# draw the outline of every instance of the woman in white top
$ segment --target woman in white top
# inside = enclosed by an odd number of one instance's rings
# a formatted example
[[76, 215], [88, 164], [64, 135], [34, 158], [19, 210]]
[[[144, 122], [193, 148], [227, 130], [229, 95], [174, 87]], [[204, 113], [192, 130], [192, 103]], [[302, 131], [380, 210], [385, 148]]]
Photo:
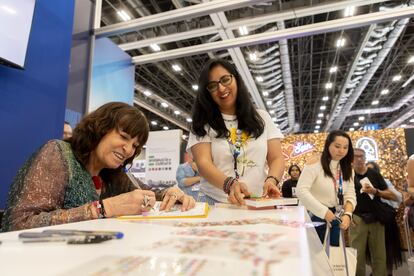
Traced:
[[207, 62], [202, 71], [199, 78], [199, 90], [193, 110], [191, 131], [188, 144], [202, 177], [200, 190], [209, 204], [228, 201], [234, 204], [245, 204], [244, 197], [249, 196], [280, 196], [280, 192], [277, 186], [282, 176], [284, 168], [284, 159], [282, 155], [281, 144], [282, 133], [274, 124], [267, 112], [255, 109], [241, 78], [234, 66], [225, 60], [214, 59]]
[[[331, 245], [339, 245], [339, 226], [344, 230], [348, 228], [352, 219], [352, 213], [356, 205], [356, 199], [354, 183], [354, 175], [352, 167], [353, 156], [354, 154], [351, 139], [344, 131], [337, 130], [331, 132], [326, 139], [323, 152], [319, 161], [308, 163], [304, 168], [298, 181], [296, 192], [301, 203], [312, 213], [311, 217], [312, 221], [326, 221], [331, 228]], [[325, 224], [315, 228], [322, 243], [324, 238], [326, 229]], [[335, 215], [336, 210], [339, 210], [343, 204], [344, 213], [340, 218], [342, 222], [340, 225]]]

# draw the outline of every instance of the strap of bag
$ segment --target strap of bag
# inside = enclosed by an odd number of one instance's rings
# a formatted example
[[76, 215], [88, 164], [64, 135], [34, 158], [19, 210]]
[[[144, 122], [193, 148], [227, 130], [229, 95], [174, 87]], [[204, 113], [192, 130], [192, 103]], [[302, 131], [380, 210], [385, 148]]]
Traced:
[[[342, 248], [345, 264], [346, 275], [349, 276], [349, 268], [347, 256], [346, 251], [346, 246], [345, 239], [344, 230], [340, 229], [340, 234], [339, 247]], [[325, 236], [324, 239], [323, 248], [329, 259], [330, 255], [330, 234], [331, 230], [328, 224], [326, 226]]]

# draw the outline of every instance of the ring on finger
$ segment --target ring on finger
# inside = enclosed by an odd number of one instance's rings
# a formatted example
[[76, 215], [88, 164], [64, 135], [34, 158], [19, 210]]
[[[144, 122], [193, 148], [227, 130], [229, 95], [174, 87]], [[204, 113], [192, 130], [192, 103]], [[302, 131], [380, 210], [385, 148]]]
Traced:
[[141, 203], [141, 208], [146, 208], [148, 207], [150, 203], [150, 199], [148, 195], [144, 195], [142, 205]]

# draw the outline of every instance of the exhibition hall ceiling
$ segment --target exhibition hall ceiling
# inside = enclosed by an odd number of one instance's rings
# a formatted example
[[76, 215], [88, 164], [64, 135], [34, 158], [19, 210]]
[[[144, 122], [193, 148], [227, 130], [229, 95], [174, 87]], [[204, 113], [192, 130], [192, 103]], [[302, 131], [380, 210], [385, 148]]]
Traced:
[[414, 1], [382, 1], [378, 0], [330, 1], [307, 0], [255, 1], [218, 0], [214, 1], [176, 0], [171, 1], [155, 0], [102, 0], [100, 27], [95, 32], [98, 37], [108, 37], [130, 55], [136, 65], [136, 76], [135, 103], [149, 118], [152, 130], [180, 128], [188, 132], [191, 109], [198, 91], [197, 84], [198, 75], [204, 63], [211, 58], [224, 58], [234, 63], [241, 75], [257, 108], [266, 109], [285, 134], [319, 132], [337, 129], [356, 130], [377, 125], [381, 128], [414, 126], [414, 23]]

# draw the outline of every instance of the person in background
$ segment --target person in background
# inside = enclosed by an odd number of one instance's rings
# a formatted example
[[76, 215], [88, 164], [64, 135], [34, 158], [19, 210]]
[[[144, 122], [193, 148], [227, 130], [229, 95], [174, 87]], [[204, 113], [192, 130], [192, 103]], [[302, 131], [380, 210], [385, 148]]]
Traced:
[[414, 154], [410, 156], [407, 163], [407, 185], [408, 183], [407, 191], [411, 199], [412, 198], [414, 201]]
[[354, 155], [355, 188], [357, 199], [357, 206], [354, 212], [353, 224], [350, 228], [350, 235], [351, 247], [357, 249], [357, 265], [356, 276], [365, 276], [366, 256], [367, 245], [368, 245], [370, 254], [373, 275], [387, 275], [386, 254], [384, 227], [384, 222], [385, 215], [380, 208], [382, 203], [380, 198], [396, 200], [396, 196], [388, 189], [385, 181], [381, 175], [374, 170], [367, 168], [365, 161], [365, 150], [357, 148]]
[[[390, 216], [389, 222], [384, 224], [385, 240], [386, 253], [387, 265], [387, 274], [392, 276], [392, 271], [402, 265], [403, 258], [401, 245], [400, 236], [398, 225], [396, 220], [397, 210], [402, 202], [403, 198], [402, 194], [396, 190], [394, 186], [388, 178], [384, 178], [388, 189], [396, 196], [396, 200], [381, 198], [380, 199], [383, 203], [388, 204], [393, 210], [390, 209], [390, 213], [392, 210], [393, 216]], [[367, 168], [373, 170], [379, 174], [381, 174], [379, 165], [375, 161], [371, 161], [366, 164]], [[370, 254], [367, 254], [367, 261], [371, 260], [370, 259]], [[369, 250], [366, 251], [369, 253]]]
[[234, 65], [225, 60], [213, 59], [206, 63], [199, 77], [199, 90], [193, 109], [191, 131], [187, 148], [190, 149], [202, 177], [200, 190], [204, 195], [205, 201], [212, 205], [218, 202], [229, 202], [233, 204], [245, 204], [244, 198], [247, 196], [280, 197], [278, 186], [284, 170], [284, 160], [281, 147], [282, 134], [266, 111], [255, 109], [241, 77]]
[[163, 200], [160, 209], [168, 209], [177, 201], [182, 202], [182, 210], [187, 210], [195, 206], [194, 199], [184, 194], [179, 188], [174, 187], [155, 192], [135, 187], [125, 173], [125, 168], [131, 164], [135, 156], [139, 154], [148, 137], [149, 131], [148, 123], [143, 113], [136, 108], [124, 103], [113, 102], [105, 104], [83, 118], [76, 127], [72, 136], [68, 141], [54, 140], [49, 141], [30, 157], [16, 175], [10, 190], [3, 219], [3, 231], [8, 231], [39, 227], [93, 219], [126, 215], [140, 214], [151, 209], [156, 199]]
[[[356, 205], [356, 199], [353, 179], [352, 162], [354, 153], [350, 137], [344, 131], [336, 130], [329, 133], [326, 139], [322, 154], [316, 162], [312, 160], [306, 164], [299, 178], [296, 190], [296, 194], [300, 201], [311, 213], [311, 219], [315, 222], [326, 222], [331, 229], [330, 236], [331, 245], [339, 246], [339, 234], [340, 228], [346, 230], [350, 225], [352, 218], [352, 213]], [[322, 243], [323, 242], [326, 230], [326, 223], [315, 228]], [[340, 218], [342, 222], [340, 224], [335, 214], [342, 208], [345, 210]]]
[[296, 197], [296, 188], [299, 177], [301, 173], [301, 170], [299, 166], [295, 164], [294, 164], [289, 167], [288, 172], [288, 173], [291, 178], [285, 181], [282, 186], [282, 196], [285, 197], [289, 198]]
[[198, 201], [199, 196], [200, 184], [201, 177], [199, 176], [197, 166], [188, 153], [184, 153], [187, 155], [187, 162], [179, 165], [177, 169], [176, 175], [176, 179], [178, 183], [178, 187], [182, 190], [188, 195], [192, 196], [194, 198]]
[[71, 138], [73, 133], [71, 125], [70, 126], [69, 122], [65, 121], [64, 123], [63, 136], [63, 140], [67, 140], [67, 139]]

